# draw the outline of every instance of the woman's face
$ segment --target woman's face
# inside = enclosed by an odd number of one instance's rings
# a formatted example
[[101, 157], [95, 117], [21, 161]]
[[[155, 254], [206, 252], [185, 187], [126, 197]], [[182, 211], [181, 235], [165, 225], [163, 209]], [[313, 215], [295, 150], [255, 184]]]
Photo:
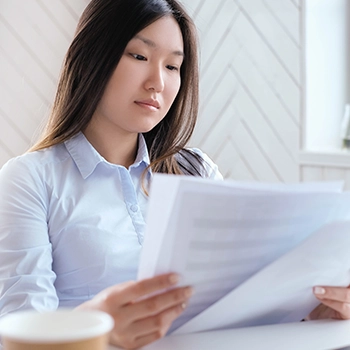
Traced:
[[148, 132], [153, 128], [163, 119], [170, 108], [179, 91], [181, 82], [180, 75], [180, 68], [183, 61], [183, 37], [179, 26], [173, 17], [163, 17], [139, 32], [128, 44], [108, 84], [92, 118], [93, 125], [101, 131], [134, 134]]

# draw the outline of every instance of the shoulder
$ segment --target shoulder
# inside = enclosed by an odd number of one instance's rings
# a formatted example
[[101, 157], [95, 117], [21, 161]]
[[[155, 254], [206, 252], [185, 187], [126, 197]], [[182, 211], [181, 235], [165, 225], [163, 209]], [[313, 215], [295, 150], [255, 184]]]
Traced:
[[36, 181], [45, 174], [48, 165], [53, 165], [53, 166], [58, 163], [67, 158], [67, 154], [64, 154], [62, 147], [62, 145], [57, 145], [49, 148], [37, 151], [29, 152], [11, 159], [3, 165], [0, 171], [0, 181], [3, 182], [7, 180], [12, 182], [17, 180], [20, 181]]
[[206, 178], [207, 177], [211, 179], [219, 180], [223, 180], [223, 177], [218, 168], [218, 167], [208, 155], [201, 150], [197, 148], [190, 148], [191, 151], [199, 155], [203, 160], [203, 164], [207, 174]]
[[218, 180], [223, 180], [223, 177], [218, 168], [218, 167], [206, 153], [197, 148], [187, 148], [179, 152], [178, 156], [178, 160], [180, 164], [182, 163], [187, 170], [190, 166], [191, 167], [196, 169], [197, 174], [205, 178], [213, 179]]

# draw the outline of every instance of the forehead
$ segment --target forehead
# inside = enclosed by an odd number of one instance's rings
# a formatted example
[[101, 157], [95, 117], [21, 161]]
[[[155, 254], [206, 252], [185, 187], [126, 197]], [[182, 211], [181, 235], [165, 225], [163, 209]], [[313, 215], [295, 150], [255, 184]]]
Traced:
[[160, 48], [165, 49], [171, 51], [183, 51], [184, 46], [182, 33], [179, 25], [175, 19], [171, 16], [167, 16], [159, 19], [154, 22], [139, 32], [131, 41], [139, 41], [151, 47], [156, 48]]

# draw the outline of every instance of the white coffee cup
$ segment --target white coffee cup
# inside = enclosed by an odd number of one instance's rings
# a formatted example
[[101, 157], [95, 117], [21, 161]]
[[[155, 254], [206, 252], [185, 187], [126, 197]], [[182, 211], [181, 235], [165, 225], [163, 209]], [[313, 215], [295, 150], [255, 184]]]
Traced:
[[40, 313], [33, 310], [18, 312], [8, 315], [0, 319], [0, 334], [4, 348], [4, 350], [92, 350], [107, 350], [108, 338], [109, 333], [112, 329], [114, 324], [113, 318], [106, 313], [98, 311], [82, 311], [66, 309], [60, 309], [56, 311]]

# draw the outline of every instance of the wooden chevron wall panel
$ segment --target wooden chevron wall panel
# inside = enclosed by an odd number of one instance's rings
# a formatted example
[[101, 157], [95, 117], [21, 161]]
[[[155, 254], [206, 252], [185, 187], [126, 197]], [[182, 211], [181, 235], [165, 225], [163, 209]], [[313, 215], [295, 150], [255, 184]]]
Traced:
[[64, 55], [74, 33], [77, 21], [88, 0], [0, 0], [0, 137], [0, 166], [10, 158], [25, 152], [36, 136], [43, 121], [48, 115], [55, 91], [58, 77]]
[[301, 54], [300, 39], [300, 5], [297, 1], [285, 0], [235, 0], [205, 1], [182, 0], [193, 17], [198, 28], [201, 46], [201, 98], [199, 122], [192, 143], [207, 152], [218, 164], [225, 177], [241, 180], [248, 180], [279, 182], [299, 181], [299, 170], [298, 161], [301, 103], [301, 87], [300, 58]]

